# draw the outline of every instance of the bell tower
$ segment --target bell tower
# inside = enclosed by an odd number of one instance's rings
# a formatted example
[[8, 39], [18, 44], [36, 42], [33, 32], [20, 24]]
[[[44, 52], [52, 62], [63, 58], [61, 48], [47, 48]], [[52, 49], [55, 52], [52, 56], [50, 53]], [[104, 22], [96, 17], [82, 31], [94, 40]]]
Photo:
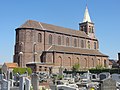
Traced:
[[83, 20], [82, 23], [79, 23], [79, 30], [84, 31], [89, 37], [94, 39], [95, 37], [95, 33], [94, 24], [91, 20], [88, 9], [87, 5], [86, 7]]

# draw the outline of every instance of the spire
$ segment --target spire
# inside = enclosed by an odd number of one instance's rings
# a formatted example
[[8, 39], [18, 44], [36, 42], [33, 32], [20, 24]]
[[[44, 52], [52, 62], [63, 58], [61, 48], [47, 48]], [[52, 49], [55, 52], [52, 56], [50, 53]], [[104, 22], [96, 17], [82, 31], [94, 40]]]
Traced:
[[91, 22], [91, 21], [89, 14], [87, 5], [85, 11], [84, 15], [83, 22]]

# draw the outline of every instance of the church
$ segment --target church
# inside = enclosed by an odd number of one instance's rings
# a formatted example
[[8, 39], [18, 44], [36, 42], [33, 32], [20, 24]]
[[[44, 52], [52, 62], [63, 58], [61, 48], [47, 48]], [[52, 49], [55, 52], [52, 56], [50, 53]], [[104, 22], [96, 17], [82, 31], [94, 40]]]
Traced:
[[71, 70], [72, 66], [79, 63], [81, 71], [82, 70], [86, 70], [91, 68], [95, 68], [96, 66], [100, 65], [104, 67], [108, 67], [109, 62], [108, 60], [108, 56], [104, 54], [102, 54], [99, 50], [99, 42], [95, 35], [95, 29], [94, 24], [91, 20], [88, 10], [88, 8], [86, 7], [83, 20], [80, 24], [79, 22], [79, 30], [75, 30], [59, 26], [48, 24], [31, 20], [26, 21], [25, 23], [18, 28], [16, 30], [16, 36], [14, 58], [13, 62], [17, 62], [20, 67], [27, 67], [25, 66], [32, 68], [32, 70], [36, 72], [43, 71], [56, 73], [60, 73], [59, 72], [61, 68], [64, 70]]

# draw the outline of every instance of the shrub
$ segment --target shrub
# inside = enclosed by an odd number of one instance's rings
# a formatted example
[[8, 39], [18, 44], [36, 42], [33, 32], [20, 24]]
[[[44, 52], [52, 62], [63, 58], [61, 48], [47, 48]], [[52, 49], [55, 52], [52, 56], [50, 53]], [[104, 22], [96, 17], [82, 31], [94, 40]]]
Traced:
[[64, 79], [63, 78], [63, 75], [58, 75], [57, 79], [60, 80]]
[[31, 68], [14, 68], [13, 71], [14, 74], [19, 73], [19, 74], [23, 74], [27, 72], [28, 72], [29, 75], [33, 73], [32, 72]]
[[72, 70], [73, 71], [78, 71], [80, 68], [80, 64], [77, 63], [73, 65]]

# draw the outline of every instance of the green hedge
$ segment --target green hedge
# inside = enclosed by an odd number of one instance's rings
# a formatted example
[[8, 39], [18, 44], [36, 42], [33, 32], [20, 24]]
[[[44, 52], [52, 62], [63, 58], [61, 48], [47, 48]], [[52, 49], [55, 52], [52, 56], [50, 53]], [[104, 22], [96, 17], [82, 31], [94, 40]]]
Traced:
[[29, 75], [33, 73], [32, 72], [31, 68], [14, 68], [13, 71], [14, 74], [19, 73], [19, 74], [23, 74], [27, 71]]
[[87, 71], [63, 71], [63, 73], [70, 74], [77, 73], [84, 74], [82, 73], [87, 73]]
[[[117, 68], [113, 69], [106, 69], [104, 68], [98, 69], [94, 68], [96, 69], [89, 69], [90, 73], [94, 73], [97, 74], [104, 72], [109, 72], [111, 74], [117, 73], [120, 74], [120, 69]], [[71, 74], [75, 73], [79, 73], [82, 74], [88, 72], [86, 71], [63, 71], [63, 73]]]
[[100, 74], [99, 73], [105, 72], [109, 72], [111, 74], [115, 73], [119, 73], [120, 75], [120, 69], [116, 69], [118, 68], [114, 69], [90, 69], [88, 70], [92, 73]]

